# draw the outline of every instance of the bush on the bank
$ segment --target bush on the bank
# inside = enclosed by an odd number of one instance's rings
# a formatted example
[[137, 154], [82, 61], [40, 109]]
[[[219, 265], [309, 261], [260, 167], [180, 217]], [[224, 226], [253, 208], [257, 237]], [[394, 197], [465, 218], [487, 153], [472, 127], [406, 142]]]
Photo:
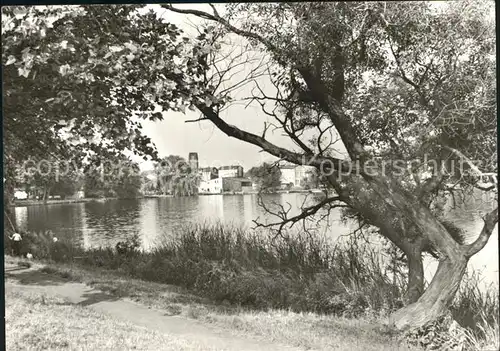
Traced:
[[500, 343], [499, 316], [500, 316], [499, 303], [498, 286], [491, 285], [485, 290], [480, 288], [481, 284], [481, 279], [476, 273], [472, 273], [465, 276], [450, 310], [452, 317], [463, 327], [467, 328], [467, 342], [474, 346], [472, 349], [488, 350], [499, 349]]
[[[67, 262], [78, 252], [82, 253], [83, 251], [68, 241], [60, 240], [56, 242], [53, 241], [54, 235], [51, 231], [41, 231], [37, 232], [21, 232], [22, 241], [21, 242], [21, 255], [25, 257], [29, 253], [38, 259], [49, 259], [58, 262]], [[13, 233], [4, 233], [4, 246], [5, 252], [10, 254], [12, 251], [12, 241], [8, 237]]]

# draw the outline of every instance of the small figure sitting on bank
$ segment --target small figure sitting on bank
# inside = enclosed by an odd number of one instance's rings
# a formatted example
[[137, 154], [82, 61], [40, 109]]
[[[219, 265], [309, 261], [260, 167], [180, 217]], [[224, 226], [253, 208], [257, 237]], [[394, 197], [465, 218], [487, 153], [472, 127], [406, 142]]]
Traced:
[[21, 254], [21, 244], [22, 238], [20, 234], [16, 232], [14, 232], [12, 236], [13, 237], [8, 237], [13, 241], [13, 245], [12, 245], [15, 257], [16, 256], [20, 256]]

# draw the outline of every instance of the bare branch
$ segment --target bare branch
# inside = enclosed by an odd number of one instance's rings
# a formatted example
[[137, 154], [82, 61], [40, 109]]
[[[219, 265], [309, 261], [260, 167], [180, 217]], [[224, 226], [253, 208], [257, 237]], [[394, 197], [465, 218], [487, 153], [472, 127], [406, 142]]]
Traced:
[[310, 217], [316, 213], [322, 208], [326, 205], [330, 204], [337, 201], [342, 201], [341, 197], [337, 196], [333, 197], [327, 198], [315, 205], [303, 208], [300, 214], [289, 218], [288, 214], [291, 208], [291, 205], [288, 210], [284, 210], [282, 206], [282, 211], [274, 212], [274, 213], [264, 206], [263, 207], [267, 212], [274, 215], [282, 221], [271, 223], [263, 224], [259, 223], [255, 220], [256, 227], [271, 228], [278, 226], [277, 233], [281, 233], [286, 224], [290, 224], [289, 228], [293, 227], [298, 221], [304, 220]]
[[[343, 142], [351, 158], [354, 159], [366, 153], [359, 139], [353, 129], [353, 126], [343, 112], [340, 102], [329, 95], [326, 88], [320, 78], [313, 73], [311, 67], [297, 66], [296, 68], [304, 80], [313, 97], [313, 101], [317, 102], [320, 106], [329, 116], [338, 131]], [[268, 40], [256, 33], [238, 28], [234, 26], [221, 17], [215, 14], [210, 14], [203, 11], [193, 10], [183, 10], [175, 8], [172, 5], [168, 4], [162, 6], [172, 11], [185, 14], [190, 14], [214, 21], [221, 24], [234, 33], [242, 36], [248, 39], [255, 39], [266, 47], [270, 52], [274, 54], [274, 59], [283, 66], [288, 66], [287, 62], [281, 56], [281, 50]], [[363, 163], [364, 157], [360, 157]]]
[[266, 124], [268, 123], [264, 122], [264, 129], [262, 134], [262, 138], [265, 138], [266, 133], [268, 129], [271, 125], [272, 124]]
[[444, 148], [450, 151], [465, 161], [469, 166], [473, 172], [475, 176], [480, 176], [482, 173], [472, 161], [466, 156], [461, 152], [458, 150], [448, 146], [444, 146]]
[[[232, 25], [227, 21], [218, 15], [218, 13], [214, 10], [214, 14], [210, 14], [206, 12], [197, 10], [184, 10], [175, 8], [170, 4], [160, 5], [174, 12], [185, 14], [189, 14], [194, 15], [199, 17], [217, 22], [223, 25], [228, 29], [236, 34], [240, 35], [244, 37], [254, 39], [261, 43], [272, 52], [278, 53], [279, 51], [277, 47], [267, 40], [261, 36], [253, 32], [247, 31], [236, 27]], [[215, 10], [214, 6], [211, 7]]]
[[486, 187], [485, 187], [475, 184], [474, 187], [482, 191], [488, 192], [494, 190], [496, 187], [496, 185], [494, 184], [490, 186]]
[[473, 243], [466, 246], [465, 248], [467, 258], [472, 256], [484, 248], [488, 241], [498, 221], [498, 208], [496, 208], [486, 215], [483, 219], [485, 223], [483, 228], [477, 239]]
[[209, 120], [208, 118], [202, 117], [197, 119], [191, 120], [186, 120], [185, 123], [190, 123], [197, 122], [205, 120]]

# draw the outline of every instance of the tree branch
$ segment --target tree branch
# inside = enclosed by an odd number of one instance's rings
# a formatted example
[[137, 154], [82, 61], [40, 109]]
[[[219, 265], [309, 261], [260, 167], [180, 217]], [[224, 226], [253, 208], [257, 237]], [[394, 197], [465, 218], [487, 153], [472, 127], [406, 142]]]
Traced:
[[482, 191], [487, 192], [488, 192], [495, 189], [496, 187], [496, 185], [494, 184], [490, 186], [486, 187], [485, 187], [475, 184], [476, 185], [472, 185], [476, 188]]
[[197, 10], [185, 10], [174, 8], [171, 4], [161, 5], [161, 6], [171, 11], [183, 14], [189, 14], [197, 16], [201, 18], [211, 20], [221, 24], [234, 33], [242, 36], [248, 38], [254, 39], [258, 41], [263, 44], [266, 48], [272, 52], [277, 53], [279, 52], [278, 48], [270, 42], [261, 36], [255, 33], [238, 28], [232, 25], [227, 21], [221, 17], [219, 15], [215, 10], [215, 9], [212, 5], [212, 9], [214, 9], [214, 14], [210, 14], [206, 12]]
[[498, 221], [498, 208], [496, 208], [486, 215], [483, 219], [485, 223], [483, 228], [477, 239], [473, 243], [466, 246], [465, 248], [467, 258], [472, 256], [484, 248], [488, 241], [491, 235], [494, 228]]
[[[302, 66], [296, 68], [303, 78], [312, 94], [314, 94], [314, 99], [329, 116], [336, 128], [351, 158], [354, 159], [360, 157], [363, 162], [365, 151], [356, 133], [354, 133], [353, 127], [343, 112], [340, 102], [329, 95], [325, 87], [320, 78], [313, 74], [310, 68]], [[161, 5], [170, 10], [178, 13], [195, 15], [205, 19], [211, 20], [221, 24], [234, 33], [250, 39], [254, 39], [262, 44], [272, 53], [275, 60], [283, 66], [287, 66], [287, 62], [282, 58], [280, 50], [268, 40], [256, 33], [235, 27], [217, 14], [210, 14], [203, 11], [195, 10], [183, 10], [175, 8], [171, 5]]]
[[438, 173], [425, 181], [422, 185], [418, 187], [417, 191], [418, 195], [418, 198], [422, 198], [437, 189], [441, 184], [444, 178], [444, 174], [443, 174], [442, 170], [438, 170]]
[[364, 155], [365, 151], [354, 130], [352, 125], [346, 115], [345, 115], [340, 102], [329, 95], [321, 80], [312, 73], [311, 70], [305, 67], [297, 67], [297, 69], [303, 78], [313, 98], [313, 100], [317, 102], [321, 108], [329, 117], [331, 121], [336, 128], [351, 158], [355, 159]]
[[482, 173], [474, 163], [466, 156], [461, 152], [458, 150], [448, 146], [445, 146], [443, 147], [456, 155], [465, 161], [469, 166], [473, 172], [475, 176], [480, 176]]
[[260, 147], [269, 153], [279, 158], [298, 165], [308, 165], [313, 166], [319, 169], [323, 168], [325, 171], [332, 168], [336, 170], [342, 170], [346, 172], [353, 172], [353, 167], [350, 161], [343, 160], [335, 158], [309, 154], [300, 154], [275, 145], [260, 136], [248, 132], [240, 129], [236, 126], [230, 125], [220, 118], [218, 114], [211, 108], [202, 103], [196, 103], [195, 106], [213, 123], [223, 132], [230, 137], [232, 137]]
[[202, 117], [197, 119], [191, 120], [186, 120], [185, 123], [190, 123], [206, 120], [208, 120], [208, 118]]
[[290, 210], [284, 211], [284, 210], [278, 213], [273, 213], [268, 209], [264, 206], [263, 206], [265, 210], [269, 213], [273, 214], [281, 219], [281, 221], [272, 223], [265, 224], [259, 223], [255, 220], [253, 221], [257, 227], [269, 228], [279, 226], [278, 233], [282, 233], [281, 232], [286, 224], [290, 224], [290, 228], [291, 227], [298, 222], [311, 216], [318, 212], [324, 206], [332, 203], [336, 201], [342, 201], [341, 197], [337, 196], [333, 197], [327, 198], [315, 205], [304, 208], [300, 214], [289, 218], [287, 216]]

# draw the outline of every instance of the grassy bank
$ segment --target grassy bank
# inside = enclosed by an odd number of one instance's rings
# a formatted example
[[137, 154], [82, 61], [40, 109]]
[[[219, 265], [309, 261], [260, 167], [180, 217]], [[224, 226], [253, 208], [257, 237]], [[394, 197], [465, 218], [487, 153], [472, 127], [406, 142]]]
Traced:
[[64, 300], [51, 296], [42, 295], [27, 291], [6, 292], [5, 298], [6, 304], [6, 350], [30, 350], [34, 349], [67, 350], [93, 349], [152, 350], [206, 350], [206, 348], [184, 339], [152, 331], [102, 314], [78, 305], [67, 305]]
[[[409, 347], [389, 329], [377, 321], [369, 318], [359, 318], [355, 319], [310, 313], [297, 313], [287, 310], [274, 310], [260, 311], [248, 308], [226, 304], [218, 304], [208, 298], [204, 298], [180, 287], [134, 279], [103, 268], [90, 268], [68, 263], [39, 263], [31, 260], [32, 266], [44, 266], [40, 270], [47, 274], [55, 274], [69, 281], [79, 281], [118, 297], [157, 309], [165, 311], [167, 315], [174, 315], [196, 320], [201, 323], [225, 330], [235, 337], [251, 337], [306, 349], [321, 350], [345, 350], [368, 351], [390, 350], [397, 351], [419, 351], [421, 348]], [[69, 324], [71, 332], [71, 325], [86, 325], [87, 319], [80, 319], [81, 313], [76, 313]], [[51, 328], [59, 328], [58, 320], [65, 321], [55, 311], [54, 317], [48, 316]], [[83, 336], [81, 329], [72, 339], [72, 343], [81, 338], [89, 337], [98, 331], [93, 329]], [[35, 327], [35, 324], [42, 324], [43, 319], [41, 314], [39, 318], [33, 320], [31, 329], [40, 331], [41, 326]], [[176, 340], [177, 344], [184, 346], [178, 350], [198, 350], [198, 348], [181, 344], [182, 340]], [[155, 345], [140, 344], [136, 349], [153, 350]], [[26, 264], [26, 260], [20, 260], [16, 258], [7, 258], [8, 262]], [[11, 343], [21, 339], [20, 333], [8, 337]], [[36, 302], [26, 299], [22, 302], [26, 306]], [[103, 349], [98, 340], [94, 343], [97, 349]], [[52, 313], [48, 308], [40, 312], [47, 314]], [[55, 344], [45, 344], [56, 350]], [[13, 304], [9, 302], [6, 309], [9, 310]], [[107, 326], [104, 331], [109, 330], [112, 326]], [[69, 312], [71, 307], [65, 306]], [[7, 332], [14, 329], [9, 327]], [[118, 330], [114, 335], [122, 332]], [[9, 325], [13, 318], [8, 320]], [[11, 299], [9, 294], [6, 299]]]
[[[351, 320], [381, 320], [403, 304], [404, 289], [400, 280], [389, 279], [377, 253], [359, 245], [329, 247], [318, 239], [293, 236], [272, 240], [263, 236], [253, 235], [238, 229], [219, 226], [199, 226], [186, 229], [181, 235], [152, 252], [146, 253], [137, 251], [138, 243], [131, 240], [121, 245], [118, 249], [95, 249], [87, 251], [63, 241], [53, 243], [50, 235], [38, 234], [28, 234], [24, 236], [25, 252], [30, 252], [37, 258], [92, 270], [105, 269], [126, 278], [135, 278], [147, 281], [178, 286], [218, 304], [250, 309], [256, 313], [267, 313], [285, 310], [289, 313], [326, 315]], [[452, 309], [454, 318], [463, 326], [469, 329], [467, 338], [479, 346], [497, 342], [498, 320], [498, 291], [480, 292], [472, 279], [463, 285]], [[246, 329], [244, 321], [241, 328]]]

